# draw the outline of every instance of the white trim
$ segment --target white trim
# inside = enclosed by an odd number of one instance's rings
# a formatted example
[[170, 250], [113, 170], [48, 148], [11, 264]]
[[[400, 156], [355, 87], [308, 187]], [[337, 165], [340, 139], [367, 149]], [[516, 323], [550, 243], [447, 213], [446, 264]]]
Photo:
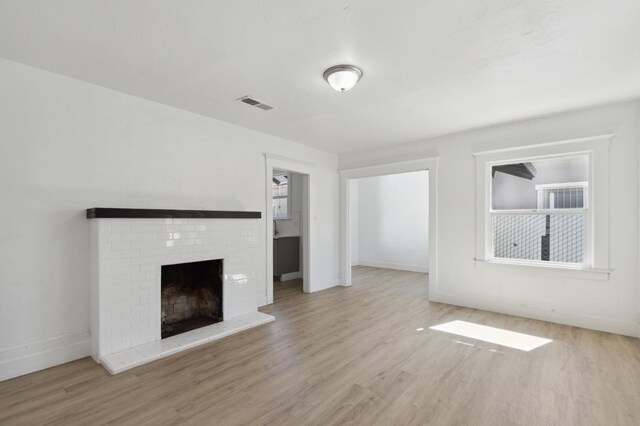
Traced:
[[341, 275], [342, 285], [347, 286], [351, 285], [350, 215], [349, 206], [350, 199], [349, 192], [349, 181], [353, 179], [419, 171], [429, 170], [429, 248], [428, 265], [429, 275], [428, 296], [430, 300], [432, 292], [436, 292], [438, 287], [437, 275], [438, 255], [437, 245], [438, 239], [438, 230], [437, 226], [438, 216], [437, 202], [438, 198], [438, 157], [431, 157], [422, 159], [399, 162], [388, 163], [358, 168], [340, 170], [340, 240]]
[[392, 174], [406, 173], [416, 171], [427, 170], [429, 166], [433, 166], [439, 158], [438, 156], [421, 159], [411, 160], [371, 165], [369, 166], [342, 169], [338, 170], [340, 174], [351, 179], [389, 175]]
[[583, 208], [579, 208], [575, 209], [550, 209], [520, 210], [490, 210], [488, 214], [495, 215], [559, 215], [572, 214], [581, 215], [585, 213], [589, 209]]
[[[302, 168], [309, 170], [315, 168], [315, 163], [307, 161], [297, 159], [290, 157], [284, 156], [277, 154], [268, 153], [264, 153], [265, 158], [275, 163], [288, 165], [295, 164], [295, 167]], [[281, 169], [278, 165], [273, 167], [277, 169]], [[285, 169], [285, 171], [290, 171], [292, 170]]]
[[326, 282], [324, 284], [320, 283], [321, 287], [313, 288], [311, 289], [310, 293], [315, 293], [319, 292], [338, 286], [344, 286], [344, 284], [340, 278], [336, 278]]
[[588, 187], [588, 181], [584, 181], [582, 182], [571, 182], [561, 183], [545, 184], [541, 184], [535, 185], [535, 190], [550, 189], [572, 188], [576, 188], [581, 187], [581, 188]]
[[55, 338], [34, 342], [27, 344], [1, 350], [0, 353], [0, 381], [6, 380], [26, 374], [37, 371], [82, 358], [88, 357], [91, 353], [91, 341], [89, 332], [60, 336]]
[[537, 270], [545, 273], [549, 270], [553, 270], [554, 273], [559, 273], [564, 275], [568, 278], [582, 278], [606, 281], [609, 278], [611, 271], [591, 268], [586, 267], [582, 265], [566, 264], [555, 262], [547, 262], [519, 260], [513, 261], [510, 259], [495, 258], [487, 260], [474, 259], [476, 263], [476, 267], [486, 267], [493, 268], [495, 264], [499, 268], [511, 268], [518, 269], [527, 268], [531, 271]]
[[428, 266], [423, 265], [407, 264], [387, 262], [380, 261], [364, 260], [360, 260], [357, 265], [378, 268], [389, 269], [406, 271], [415, 272], [428, 273]]
[[[357, 220], [353, 220], [351, 223], [351, 227], [350, 231], [354, 235], [349, 235], [350, 241], [356, 241], [350, 248], [351, 252], [351, 265], [354, 266], [359, 265], [359, 245], [358, 241], [359, 237], [359, 225]], [[359, 196], [359, 184], [357, 180], [351, 180], [349, 183], [350, 186], [349, 203], [351, 209], [350, 213], [353, 213], [356, 218], [359, 216], [359, 208], [358, 204]]]
[[295, 272], [282, 274], [280, 277], [280, 282], [288, 281], [296, 279], [303, 278], [303, 275], [301, 271], [297, 271]]
[[311, 241], [313, 224], [311, 220], [311, 181], [314, 177], [315, 164], [309, 162], [272, 154], [265, 152], [265, 171], [266, 179], [265, 202], [266, 208], [265, 216], [266, 238], [266, 264], [265, 291], [258, 294], [258, 307], [273, 303], [273, 216], [271, 207], [272, 203], [272, 180], [274, 168], [304, 175], [303, 180], [303, 213], [301, 217], [302, 222], [300, 227], [301, 233], [301, 241], [303, 253], [302, 259], [303, 281], [303, 291], [309, 293], [314, 288], [311, 276]]
[[[483, 261], [485, 262], [495, 264], [500, 264], [525, 266], [562, 269], [567, 270], [569, 269], [574, 270], [597, 270], [593, 268], [589, 268], [587, 264], [583, 263], [574, 263], [551, 261], [547, 261], [513, 258], [491, 257]], [[481, 261], [481, 260], [474, 259], [474, 260]]]

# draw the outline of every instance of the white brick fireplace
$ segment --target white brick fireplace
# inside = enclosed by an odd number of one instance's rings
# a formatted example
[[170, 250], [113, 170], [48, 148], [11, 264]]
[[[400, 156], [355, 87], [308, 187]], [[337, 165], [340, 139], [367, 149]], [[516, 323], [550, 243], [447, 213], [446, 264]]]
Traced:
[[[260, 221], [256, 218], [133, 218], [90, 217], [92, 248], [92, 280], [91, 303], [92, 354], [95, 360], [101, 363], [113, 374], [196, 345], [208, 342], [251, 327], [273, 321], [272, 316], [257, 311], [257, 283], [260, 278], [258, 232]], [[223, 304], [224, 321], [161, 340], [161, 266], [215, 259], [223, 259]], [[104, 211], [111, 209], [91, 209]]]

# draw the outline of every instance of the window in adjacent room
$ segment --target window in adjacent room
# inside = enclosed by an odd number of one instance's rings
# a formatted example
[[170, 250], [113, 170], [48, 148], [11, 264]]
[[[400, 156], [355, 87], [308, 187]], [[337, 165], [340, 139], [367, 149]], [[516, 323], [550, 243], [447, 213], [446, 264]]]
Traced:
[[274, 173], [272, 187], [272, 199], [273, 219], [289, 219], [289, 197], [290, 199], [289, 176], [287, 173]]
[[490, 258], [531, 263], [553, 263], [583, 266], [588, 264], [588, 258], [591, 230], [589, 226], [589, 157], [584, 155], [525, 160], [490, 165], [490, 219], [491, 251]]

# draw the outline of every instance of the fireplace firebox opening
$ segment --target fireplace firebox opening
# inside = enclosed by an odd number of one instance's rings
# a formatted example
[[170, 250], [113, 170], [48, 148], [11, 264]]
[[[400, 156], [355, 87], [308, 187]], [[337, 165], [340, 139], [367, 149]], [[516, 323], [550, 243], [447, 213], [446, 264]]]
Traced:
[[223, 293], [223, 259], [168, 265], [162, 265], [161, 270], [161, 335], [162, 339], [222, 321], [223, 315], [222, 297]]

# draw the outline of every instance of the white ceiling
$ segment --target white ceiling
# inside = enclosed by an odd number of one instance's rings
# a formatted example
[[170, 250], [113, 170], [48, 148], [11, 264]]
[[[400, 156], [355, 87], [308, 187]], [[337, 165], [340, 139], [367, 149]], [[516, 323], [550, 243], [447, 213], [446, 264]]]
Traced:
[[[640, 96], [640, 0], [242, 0], [238, 1], [152, 0], [57, 0], [0, 0], [0, 56], [330, 151], [347, 152], [411, 141], [499, 122]], [[351, 63], [364, 69], [364, 78], [352, 91], [340, 95], [321, 79], [324, 69], [339, 63]], [[246, 94], [277, 107], [268, 113], [235, 100]]]

